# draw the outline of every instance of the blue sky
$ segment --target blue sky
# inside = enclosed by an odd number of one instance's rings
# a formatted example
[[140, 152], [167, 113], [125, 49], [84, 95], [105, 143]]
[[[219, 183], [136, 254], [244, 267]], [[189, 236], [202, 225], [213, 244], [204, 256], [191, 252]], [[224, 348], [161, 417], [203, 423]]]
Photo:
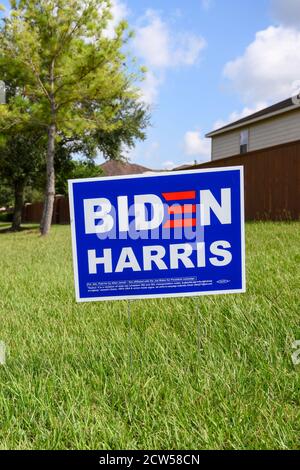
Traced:
[[130, 46], [132, 52], [149, 70], [143, 86], [143, 97], [151, 107], [152, 127], [148, 129], [146, 142], [139, 143], [129, 156], [132, 161], [151, 168], [160, 169], [197, 161], [210, 160], [210, 141], [204, 138], [204, 134], [217, 127], [255, 111], [267, 105], [292, 95], [300, 88], [300, 0], [113, 0], [113, 10], [116, 22], [125, 16], [136, 35]]
[[[152, 101], [152, 125], [146, 142], [139, 144], [131, 156], [133, 160], [152, 168], [159, 168], [187, 163], [194, 160], [203, 161], [210, 159], [210, 142], [205, 141], [204, 134], [216, 127], [250, 113], [273, 102], [285, 98], [292, 93], [296, 83], [300, 78], [300, 0], [188, 0], [184, 1], [174, 0], [157, 1], [125, 0], [121, 3], [127, 10], [127, 19], [136, 32], [133, 50], [147, 65], [150, 73], [157, 77], [158, 83]], [[167, 59], [155, 62], [160, 47], [153, 44], [153, 51], [142, 42], [151, 37], [159, 37], [163, 48], [170, 49], [171, 63]], [[168, 46], [164, 40], [163, 31], [167, 31]], [[176, 57], [176, 49], [181, 50], [181, 60]], [[183, 58], [190, 53], [189, 61]], [[293, 67], [286, 64], [293, 60]], [[149, 34], [144, 33], [147, 27]]]

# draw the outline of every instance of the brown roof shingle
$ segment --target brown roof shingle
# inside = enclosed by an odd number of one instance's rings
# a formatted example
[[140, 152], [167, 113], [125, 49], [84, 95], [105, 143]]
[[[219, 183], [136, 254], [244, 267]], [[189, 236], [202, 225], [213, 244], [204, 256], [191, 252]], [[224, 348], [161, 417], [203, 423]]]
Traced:
[[132, 174], [141, 174], [152, 170], [149, 169], [141, 165], [129, 163], [130, 162], [128, 162], [110, 160], [100, 165], [102, 169], [105, 176], [131, 175]]

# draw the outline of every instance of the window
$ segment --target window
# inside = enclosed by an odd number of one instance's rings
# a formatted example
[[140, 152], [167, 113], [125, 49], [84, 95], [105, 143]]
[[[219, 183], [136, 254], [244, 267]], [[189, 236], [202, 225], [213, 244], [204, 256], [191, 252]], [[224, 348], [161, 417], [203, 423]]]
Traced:
[[249, 130], [247, 129], [248, 130], [243, 130], [240, 134], [240, 154], [243, 154], [248, 152], [249, 134]]

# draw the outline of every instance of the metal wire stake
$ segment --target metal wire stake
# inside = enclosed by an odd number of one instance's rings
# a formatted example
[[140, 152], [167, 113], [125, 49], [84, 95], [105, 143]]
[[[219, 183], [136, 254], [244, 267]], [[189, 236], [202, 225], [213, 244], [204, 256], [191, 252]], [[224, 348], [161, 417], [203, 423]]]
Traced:
[[127, 302], [128, 321], [128, 344], [129, 358], [130, 374], [132, 371], [132, 343], [131, 324], [131, 302], [129, 299]]
[[197, 326], [197, 344], [198, 356], [200, 360], [201, 352], [201, 345], [200, 328], [200, 310], [199, 301], [200, 300], [196, 299], [196, 308]]
[[2, 341], [0, 341], [0, 365], [5, 365], [6, 361], [6, 344]]

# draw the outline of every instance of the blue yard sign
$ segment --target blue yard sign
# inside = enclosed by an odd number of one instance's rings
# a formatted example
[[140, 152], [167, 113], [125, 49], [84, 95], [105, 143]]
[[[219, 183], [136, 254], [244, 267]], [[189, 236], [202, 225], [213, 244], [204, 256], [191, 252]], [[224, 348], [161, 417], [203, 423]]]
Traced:
[[95, 178], [69, 181], [69, 194], [76, 297], [77, 301], [91, 301], [224, 294], [245, 292], [244, 200], [242, 167], [223, 168], [134, 176]]

